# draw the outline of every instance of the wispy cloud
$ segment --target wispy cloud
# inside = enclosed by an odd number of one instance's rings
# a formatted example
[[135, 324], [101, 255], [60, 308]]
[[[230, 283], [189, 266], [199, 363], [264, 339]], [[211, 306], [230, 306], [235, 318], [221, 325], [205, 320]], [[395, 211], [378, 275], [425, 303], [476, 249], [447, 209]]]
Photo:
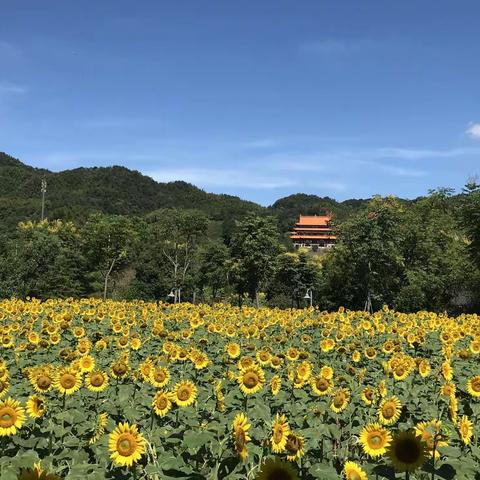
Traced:
[[17, 94], [24, 94], [28, 92], [28, 88], [22, 85], [15, 84], [7, 82], [0, 82], [0, 95]]
[[475, 139], [480, 139], [480, 123], [475, 123], [471, 122], [468, 127], [466, 131], [467, 135], [472, 138]]

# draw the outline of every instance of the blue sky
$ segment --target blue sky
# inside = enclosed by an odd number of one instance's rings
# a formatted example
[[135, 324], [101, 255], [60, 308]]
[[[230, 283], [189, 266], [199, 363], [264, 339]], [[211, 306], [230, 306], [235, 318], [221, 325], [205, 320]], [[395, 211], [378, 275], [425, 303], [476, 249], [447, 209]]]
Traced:
[[130, 1], [0, 0], [0, 149], [31, 165], [59, 170], [81, 166], [123, 165], [153, 176], [157, 181], [186, 180], [212, 192], [230, 193], [265, 204], [292, 193], [305, 192], [342, 199], [392, 193], [404, 197], [415, 197], [441, 185], [460, 189], [469, 177], [480, 174], [480, 4], [479, 0], [329, 1], [324, 0], [188, 1]]

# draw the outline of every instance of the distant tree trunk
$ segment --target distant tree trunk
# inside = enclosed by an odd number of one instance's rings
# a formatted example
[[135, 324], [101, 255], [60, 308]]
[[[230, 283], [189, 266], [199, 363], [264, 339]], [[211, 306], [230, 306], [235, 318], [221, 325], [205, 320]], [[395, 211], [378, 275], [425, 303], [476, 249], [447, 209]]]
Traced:
[[109, 277], [113, 269], [117, 259], [117, 257], [115, 257], [112, 261], [112, 262], [105, 276], [104, 285], [103, 300], [105, 301], [107, 296], [108, 282]]

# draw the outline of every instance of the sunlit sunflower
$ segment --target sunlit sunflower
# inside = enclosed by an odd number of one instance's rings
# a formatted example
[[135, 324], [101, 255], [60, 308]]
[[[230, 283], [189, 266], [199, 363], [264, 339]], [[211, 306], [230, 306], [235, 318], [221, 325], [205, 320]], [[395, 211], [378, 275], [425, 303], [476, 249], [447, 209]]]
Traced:
[[281, 415], [277, 414], [275, 420], [272, 425], [272, 434], [270, 439], [271, 445], [273, 452], [277, 453], [284, 452], [288, 436], [290, 434], [290, 430], [288, 422], [285, 415]]
[[454, 383], [448, 382], [444, 384], [443, 384], [441, 388], [441, 394], [444, 396], [449, 397], [455, 394], [456, 392], [456, 387]]
[[475, 376], [468, 380], [467, 385], [467, 390], [472, 396], [476, 397], [480, 397], [480, 375], [476, 376]]
[[271, 380], [271, 391], [273, 396], [277, 396], [280, 391], [282, 383], [281, 377], [277, 375], [274, 375]]
[[290, 463], [284, 462], [279, 458], [275, 456], [275, 458], [266, 460], [261, 467], [255, 479], [256, 480], [298, 480], [298, 478]]
[[362, 391], [361, 398], [366, 405], [372, 405], [375, 399], [375, 390], [371, 387], [365, 387]]
[[85, 355], [80, 358], [79, 363], [79, 367], [81, 372], [89, 372], [93, 370], [95, 366], [95, 362], [94, 358], [90, 355]]
[[379, 424], [377, 423], [367, 425], [363, 428], [360, 434], [360, 442], [365, 453], [374, 458], [383, 455], [386, 451], [392, 440], [390, 432]]
[[420, 437], [415, 435], [414, 430], [408, 430], [395, 435], [390, 445], [387, 450], [387, 454], [396, 471], [401, 472], [411, 472], [422, 466], [425, 462], [427, 458], [427, 447]]
[[116, 361], [111, 365], [111, 372], [114, 378], [119, 379], [124, 378], [128, 375], [129, 369], [128, 363], [121, 359]]
[[29, 374], [29, 379], [34, 389], [38, 393], [45, 393], [49, 391], [53, 388], [54, 380], [52, 371], [49, 369], [43, 369], [41, 368], [32, 370]]
[[174, 395], [170, 392], [158, 391], [153, 399], [152, 406], [155, 412], [158, 416], [163, 417], [169, 412], [172, 406], [172, 402]]
[[343, 471], [346, 480], [366, 480], [368, 479], [367, 475], [357, 463], [351, 461], [347, 461], [344, 466]]
[[197, 391], [196, 387], [192, 381], [188, 380], [182, 380], [175, 385], [174, 390], [174, 394], [173, 399], [178, 406], [186, 407], [194, 403], [197, 395]]
[[164, 367], [155, 367], [150, 369], [149, 375], [149, 379], [152, 385], [157, 388], [161, 388], [165, 387], [168, 383], [170, 379], [170, 373], [168, 369]]
[[380, 405], [378, 409], [378, 413], [379, 419], [381, 423], [386, 425], [390, 425], [396, 422], [399, 418], [401, 413], [402, 407], [400, 400], [395, 396], [383, 400]]
[[54, 379], [54, 386], [61, 394], [70, 395], [77, 391], [81, 387], [82, 379], [80, 373], [68, 367], [61, 367], [57, 372]]
[[143, 436], [138, 431], [136, 425], [130, 425], [127, 423], [120, 423], [114, 431], [109, 436], [109, 450], [111, 453], [111, 458], [116, 465], [121, 466], [131, 466], [139, 460], [145, 451], [145, 441]]
[[18, 429], [20, 429], [25, 421], [25, 410], [21, 407], [19, 402], [11, 398], [9, 398], [4, 401], [0, 402], [0, 436], [4, 436], [15, 435]]
[[460, 435], [462, 442], [466, 445], [470, 444], [472, 436], [473, 436], [473, 423], [469, 420], [467, 416], [464, 415], [461, 419], [458, 425], [458, 427]]
[[1, 398], [7, 394], [9, 388], [9, 384], [8, 380], [0, 380], [0, 398]]
[[35, 395], [31, 395], [28, 399], [26, 403], [26, 408], [28, 415], [32, 418], [38, 418], [42, 417], [46, 410], [45, 398]]
[[335, 413], [339, 413], [346, 409], [349, 403], [350, 397], [350, 393], [348, 389], [344, 388], [340, 388], [334, 393], [330, 405], [331, 410], [335, 412]]
[[109, 378], [106, 372], [98, 370], [97, 371], [93, 371], [87, 374], [85, 378], [85, 382], [87, 387], [90, 391], [97, 392], [104, 391], [107, 387], [109, 382]]
[[230, 358], [234, 359], [239, 357], [241, 351], [240, 346], [238, 343], [231, 342], [225, 347], [225, 351], [226, 351]]
[[320, 375], [325, 378], [329, 380], [330, 380], [333, 378], [333, 374], [334, 372], [332, 367], [325, 365], [320, 370]]
[[239, 413], [235, 418], [233, 422], [233, 435], [234, 439], [235, 449], [240, 459], [243, 461], [248, 457], [247, 443], [251, 440], [251, 438], [248, 433], [251, 426], [248, 422], [246, 415], [243, 413]]
[[428, 422], [421, 422], [416, 425], [415, 430], [415, 434], [420, 437], [423, 442], [425, 443], [430, 454], [431, 457], [435, 450], [435, 458], [438, 458], [440, 455], [437, 448], [438, 447], [448, 446], [448, 442], [446, 438], [442, 433], [442, 421], [433, 419]]
[[241, 371], [237, 379], [239, 385], [242, 392], [247, 395], [255, 394], [257, 392], [262, 388], [265, 381], [265, 377], [264, 372], [262, 368], [256, 365], [253, 365]]
[[430, 364], [427, 359], [422, 359], [419, 364], [418, 367], [419, 372], [421, 377], [424, 378], [426, 378], [429, 374], [431, 370], [431, 368]]
[[286, 443], [285, 445], [285, 449], [287, 453], [287, 459], [290, 461], [296, 461], [301, 458], [304, 454], [304, 448], [305, 442], [303, 437], [295, 433], [290, 432], [287, 437]]
[[322, 396], [327, 395], [332, 391], [333, 387], [333, 381], [320, 375], [311, 378], [310, 383], [312, 390], [316, 395]]

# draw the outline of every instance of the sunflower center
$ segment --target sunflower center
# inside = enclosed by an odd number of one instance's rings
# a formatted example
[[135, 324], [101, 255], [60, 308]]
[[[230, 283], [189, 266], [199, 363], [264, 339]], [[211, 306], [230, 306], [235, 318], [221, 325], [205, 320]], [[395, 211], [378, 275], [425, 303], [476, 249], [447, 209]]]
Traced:
[[407, 438], [400, 441], [395, 445], [395, 454], [399, 461], [406, 464], [414, 464], [420, 458], [421, 452], [418, 442], [414, 439]]
[[335, 396], [333, 402], [334, 406], [338, 408], [342, 406], [345, 400], [345, 398], [343, 394], [341, 393], [336, 395]]
[[236, 446], [238, 451], [243, 450], [243, 447], [244, 449], [246, 442], [245, 433], [242, 428], [238, 428], [236, 431], [235, 440], [236, 442]]
[[37, 379], [36, 381], [37, 387], [41, 390], [46, 390], [49, 388], [50, 388], [52, 382], [50, 377], [44, 375], [40, 375]]
[[274, 427], [273, 438], [274, 443], [278, 444], [282, 441], [283, 437], [283, 429], [281, 425], [277, 425]]
[[154, 377], [155, 381], [159, 383], [163, 382], [166, 378], [166, 375], [164, 371], [162, 370], [158, 371], [155, 371], [154, 373]]
[[288, 474], [290, 473], [284, 469], [277, 467], [278, 468], [273, 468], [269, 470], [267, 475], [265, 476], [266, 480], [293, 480], [293, 479], [292, 475]]
[[383, 443], [383, 439], [381, 435], [377, 433], [375, 433], [371, 435], [368, 442], [370, 447], [375, 449], [381, 447]]
[[0, 427], [4, 428], [8, 428], [15, 424], [16, 418], [16, 413], [14, 409], [10, 407], [4, 407], [0, 412]]
[[104, 376], [98, 373], [91, 376], [90, 381], [91, 385], [95, 387], [99, 387], [103, 385], [104, 381]]
[[115, 374], [120, 376], [125, 374], [127, 371], [127, 367], [125, 363], [121, 362], [120, 363], [116, 363], [113, 367], [113, 370]]
[[191, 393], [189, 388], [185, 386], [186, 387], [180, 387], [177, 393], [177, 396], [179, 400], [184, 401], [188, 400], [190, 397]]
[[472, 390], [476, 392], [480, 392], [480, 378], [474, 378], [476, 379], [472, 380], [471, 385]]
[[329, 384], [327, 380], [322, 378], [317, 380], [316, 385], [317, 389], [322, 392], [328, 390]]
[[163, 410], [168, 407], [168, 401], [166, 397], [164, 396], [160, 396], [157, 400], [156, 402], [158, 409]]
[[365, 392], [365, 396], [368, 400], [372, 400], [374, 395], [374, 392], [372, 390], [368, 390]]
[[395, 409], [392, 405], [388, 404], [389, 405], [385, 405], [382, 409], [382, 413], [384, 417], [384, 418], [389, 419], [395, 416]]
[[357, 472], [353, 471], [349, 473], [348, 480], [361, 480], [361, 477]]
[[287, 437], [286, 448], [289, 452], [294, 454], [297, 453], [300, 448], [300, 440], [294, 435], [290, 435]]
[[259, 381], [258, 375], [253, 372], [247, 372], [243, 377], [243, 382], [245, 386], [249, 388], [253, 388], [258, 385]]
[[70, 389], [74, 387], [76, 383], [76, 379], [74, 375], [67, 373], [66, 374], [62, 374], [59, 381], [61, 386], [65, 389]]
[[120, 435], [117, 441], [117, 450], [120, 455], [125, 457], [130, 456], [134, 453], [136, 449], [137, 443], [135, 439], [130, 433], [125, 433]]

